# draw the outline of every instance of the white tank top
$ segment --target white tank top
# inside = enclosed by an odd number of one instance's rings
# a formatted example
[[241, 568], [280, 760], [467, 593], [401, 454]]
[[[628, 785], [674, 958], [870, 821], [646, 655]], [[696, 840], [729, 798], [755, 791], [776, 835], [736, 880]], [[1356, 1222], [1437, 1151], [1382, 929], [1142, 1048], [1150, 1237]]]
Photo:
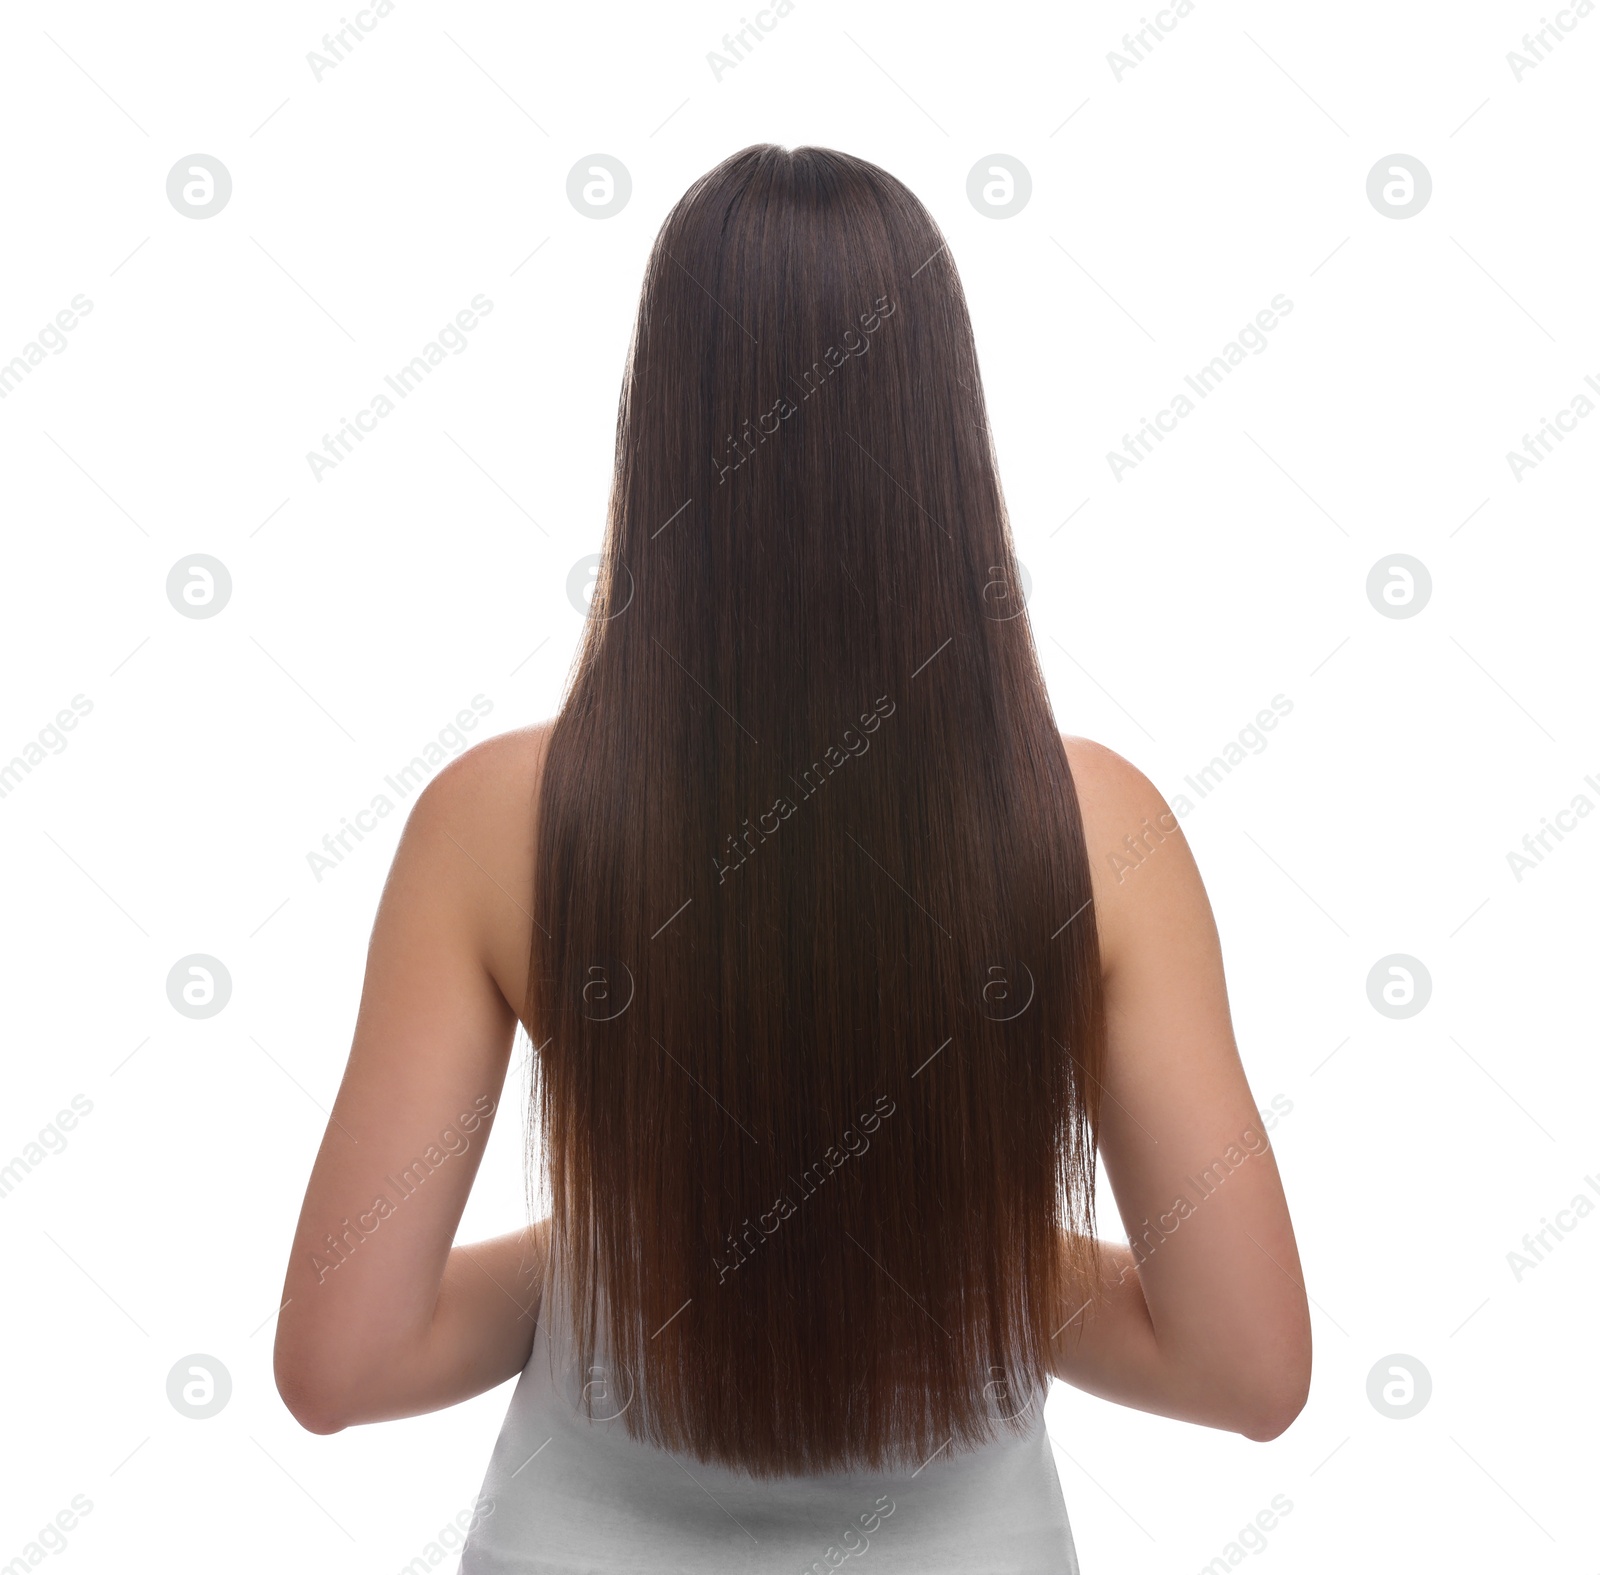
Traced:
[[762, 1480], [630, 1438], [621, 1415], [630, 1399], [627, 1383], [608, 1374], [602, 1355], [582, 1374], [573, 1353], [570, 1309], [553, 1268], [548, 1275], [531, 1355], [512, 1396], [489, 1466], [459, 1567], [460, 1575], [726, 1575], [771, 1571], [783, 1575], [826, 1575], [869, 1553], [867, 1575], [1077, 1575], [1078, 1567], [1064, 1500], [1043, 1418], [1044, 1388], [1016, 1403], [1027, 1427], [965, 1452], [946, 1447], [923, 1465], [897, 1473], [849, 1472]]

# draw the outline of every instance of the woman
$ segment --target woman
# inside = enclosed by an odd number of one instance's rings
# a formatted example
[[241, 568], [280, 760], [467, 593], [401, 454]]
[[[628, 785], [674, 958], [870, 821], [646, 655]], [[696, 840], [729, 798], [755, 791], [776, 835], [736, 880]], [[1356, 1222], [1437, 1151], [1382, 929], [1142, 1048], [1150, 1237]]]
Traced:
[[[520, 1374], [463, 1559], [464, 1572], [827, 1569], [871, 1547], [876, 1570], [1065, 1571], [1077, 1564], [1041, 1410], [1051, 1376], [1130, 1406], [1267, 1440], [1304, 1404], [1311, 1360], [1306, 1296], [1279, 1176], [1233, 1042], [1216, 929], [1185, 839], [1152, 784], [1109, 749], [1057, 733], [1021, 604], [965, 301], [944, 241], [918, 200], [880, 168], [825, 149], [756, 146], [700, 179], [666, 219], [648, 267], [620, 408], [610, 521], [584, 645], [557, 719], [482, 743], [436, 777], [412, 809], [377, 916], [353, 1048], [292, 1249], [275, 1351], [279, 1388], [297, 1419], [317, 1433], [442, 1408]], [[550, 1214], [496, 1241], [452, 1247], [521, 1020], [534, 1040], [535, 1124]], [[1093, 1239], [1097, 1150], [1131, 1241], [1123, 1248]]]

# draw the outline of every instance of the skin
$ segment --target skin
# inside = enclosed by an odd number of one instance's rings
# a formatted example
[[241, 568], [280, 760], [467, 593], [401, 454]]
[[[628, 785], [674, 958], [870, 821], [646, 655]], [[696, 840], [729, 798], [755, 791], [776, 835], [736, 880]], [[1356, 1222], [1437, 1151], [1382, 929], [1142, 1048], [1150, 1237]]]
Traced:
[[[1158, 791], [1128, 761], [1090, 740], [1065, 739], [1085, 823], [1106, 990], [1108, 1048], [1098, 1137], [1102, 1158], [1129, 1241], [1149, 1241], [1138, 1257], [1125, 1246], [1104, 1251], [1099, 1285], [1079, 1291], [1062, 1317], [1073, 1319], [1056, 1341], [1055, 1375], [1079, 1388], [1125, 1405], [1266, 1440], [1281, 1434], [1303, 1407], [1310, 1383], [1311, 1337], [1306, 1293], [1282, 1183], [1235, 1046], [1216, 924], [1187, 840]], [[1124, 839], [1147, 823], [1161, 831], [1161, 839], [1132, 869], [1113, 865], [1113, 851], [1130, 863]], [[1240, 1159], [1208, 1196], [1192, 1181], [1230, 1151]], [[1173, 1205], [1181, 1196], [1192, 1204], [1186, 1218]]]
[[[275, 1347], [275, 1376], [288, 1409], [314, 1433], [441, 1409], [519, 1374], [531, 1353], [547, 1246], [548, 1220], [486, 1242], [451, 1246], [493, 1121], [478, 1115], [500, 1099], [526, 979], [536, 806], [530, 815], [549, 724], [489, 738], [450, 763], [423, 790], [410, 814], [377, 912], [350, 1059], [309, 1182], [287, 1269]], [[1063, 1285], [1052, 1369], [1061, 1380], [1124, 1405], [1264, 1440], [1281, 1434], [1305, 1403], [1312, 1349], [1306, 1296], [1283, 1190], [1233, 1039], [1215, 922], [1190, 850], [1156, 789], [1128, 761], [1087, 739], [1064, 739], [1082, 805], [1106, 980], [1109, 1041], [1099, 1132], [1102, 1157], [1130, 1241], [1145, 1237], [1181, 1195], [1199, 1202], [1151, 1251], [1101, 1244], [1097, 1284]], [[1163, 841], [1120, 878], [1110, 857], [1145, 820], [1163, 828]], [[1254, 1150], [1206, 1197], [1190, 1182], [1249, 1135]], [[437, 1164], [407, 1196], [392, 1182], [432, 1145]], [[385, 1218], [373, 1206], [380, 1195], [392, 1200]]]
[[[425, 787], [408, 818], [377, 912], [350, 1059], [307, 1188], [285, 1280], [274, 1354], [277, 1385], [290, 1411], [312, 1432], [438, 1410], [495, 1386], [522, 1370], [531, 1351], [545, 1256], [546, 1222], [489, 1241], [451, 1247], [493, 1121], [467, 1135], [460, 1119], [484, 1093], [499, 1102], [526, 977], [534, 827], [528, 809], [548, 733], [542, 726], [487, 739], [444, 767]], [[386, 1182], [453, 1127], [469, 1146], [447, 1158], [331, 1270], [323, 1239], [397, 1189]]]

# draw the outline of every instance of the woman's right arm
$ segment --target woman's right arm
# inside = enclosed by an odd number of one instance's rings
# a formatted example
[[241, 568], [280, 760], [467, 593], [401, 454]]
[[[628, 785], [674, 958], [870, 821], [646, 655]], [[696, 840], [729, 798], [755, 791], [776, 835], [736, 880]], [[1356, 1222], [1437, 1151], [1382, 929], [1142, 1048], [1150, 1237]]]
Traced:
[[1312, 1364], [1308, 1303], [1280, 1175], [1235, 1046], [1216, 927], [1200, 876], [1176, 818], [1150, 782], [1123, 758], [1089, 740], [1069, 739], [1066, 747], [1082, 809], [1105, 977], [1108, 1043], [1100, 1100], [1099, 1149], [1131, 1246], [1102, 1245], [1100, 1283], [1064, 1292], [1052, 1370], [1062, 1380], [1117, 1403], [1267, 1441], [1285, 1430], [1305, 1404]]

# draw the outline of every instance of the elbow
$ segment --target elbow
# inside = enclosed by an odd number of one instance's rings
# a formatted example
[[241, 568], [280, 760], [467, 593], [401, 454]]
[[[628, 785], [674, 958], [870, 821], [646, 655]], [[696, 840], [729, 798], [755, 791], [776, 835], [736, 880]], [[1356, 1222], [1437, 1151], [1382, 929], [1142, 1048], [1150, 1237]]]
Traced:
[[1258, 1407], [1238, 1430], [1242, 1436], [1254, 1442], [1263, 1443], [1273, 1441], [1282, 1435], [1299, 1415], [1305, 1403], [1306, 1391], [1302, 1389], [1296, 1393], [1273, 1399]]
[[345, 1424], [334, 1417], [313, 1409], [297, 1408], [291, 1407], [291, 1413], [304, 1429], [312, 1433], [323, 1436], [343, 1431]]
[[277, 1376], [278, 1391], [288, 1411], [302, 1427], [313, 1434], [328, 1435], [341, 1431], [349, 1424], [349, 1420], [336, 1398], [321, 1386], [286, 1377], [281, 1371]]
[[274, 1355], [274, 1378], [280, 1396], [287, 1410], [302, 1427], [313, 1434], [328, 1435], [342, 1431], [353, 1419], [339, 1385], [314, 1364], [298, 1357], [280, 1341]]
[[1269, 1366], [1255, 1374], [1249, 1388], [1249, 1403], [1234, 1430], [1253, 1442], [1269, 1442], [1281, 1436], [1299, 1416], [1308, 1399], [1311, 1375], [1311, 1347], [1308, 1333], [1304, 1340], [1296, 1342], [1293, 1348], [1276, 1356]]

